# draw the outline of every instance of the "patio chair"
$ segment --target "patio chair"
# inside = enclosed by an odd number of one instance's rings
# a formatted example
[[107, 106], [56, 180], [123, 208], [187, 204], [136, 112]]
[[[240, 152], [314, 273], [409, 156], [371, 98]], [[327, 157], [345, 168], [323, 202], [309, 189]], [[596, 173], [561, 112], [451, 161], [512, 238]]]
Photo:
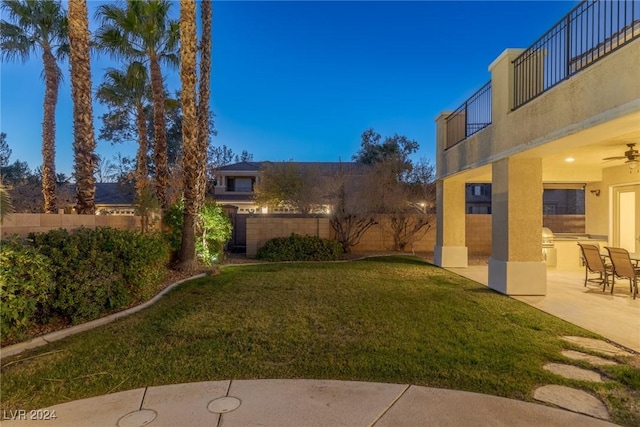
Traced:
[[[588, 282], [595, 283], [602, 286], [604, 292], [609, 284], [609, 277], [611, 274], [612, 280], [612, 289], [615, 278], [613, 275], [613, 266], [604, 262], [602, 257], [600, 254], [599, 246], [592, 244], [578, 243], [581, 249], [581, 254], [585, 264], [585, 279], [584, 286], [586, 286]], [[597, 277], [588, 278], [590, 273], [600, 275]]]
[[[630, 292], [634, 300], [638, 293], [638, 276], [640, 276], [640, 267], [632, 263], [629, 252], [624, 248], [606, 247], [613, 265], [614, 276], [623, 279], [629, 279], [630, 285]], [[613, 294], [614, 287], [612, 283], [611, 293]]]

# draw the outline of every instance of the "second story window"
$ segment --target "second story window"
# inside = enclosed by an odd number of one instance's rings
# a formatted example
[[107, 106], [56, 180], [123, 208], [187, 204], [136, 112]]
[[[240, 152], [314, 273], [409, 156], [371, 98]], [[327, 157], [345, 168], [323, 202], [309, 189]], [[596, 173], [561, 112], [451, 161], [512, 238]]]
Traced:
[[249, 193], [253, 191], [253, 185], [254, 179], [250, 177], [228, 177], [227, 180], [227, 191], [230, 192], [249, 192]]

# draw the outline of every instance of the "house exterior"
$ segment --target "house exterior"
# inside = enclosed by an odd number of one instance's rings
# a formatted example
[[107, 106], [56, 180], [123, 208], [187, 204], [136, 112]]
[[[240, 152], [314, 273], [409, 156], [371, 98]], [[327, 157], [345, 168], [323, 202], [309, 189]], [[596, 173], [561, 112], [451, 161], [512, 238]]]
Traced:
[[254, 200], [253, 193], [255, 184], [259, 181], [260, 175], [260, 169], [264, 162], [240, 162], [221, 167], [217, 169], [215, 175], [214, 198], [216, 202], [224, 206], [235, 207], [240, 214], [266, 213], [268, 211], [257, 205]]
[[[465, 189], [467, 183], [491, 183], [492, 251], [488, 264], [489, 286], [502, 293], [513, 295], [545, 295], [547, 265], [542, 261], [543, 188], [583, 188], [586, 235], [579, 238], [625, 248], [640, 254], [640, 154], [640, 94], [640, 2], [587, 0], [580, 3], [528, 49], [507, 49], [488, 66], [492, 79], [455, 111], [445, 111], [437, 117], [436, 179], [438, 215], [436, 243], [434, 250], [435, 264], [445, 267], [466, 267], [468, 257], [465, 239]], [[577, 248], [575, 239], [566, 245], [557, 238], [559, 259], [562, 247]]]
[[[259, 206], [254, 199], [254, 186], [260, 181], [261, 169], [272, 162], [263, 161], [259, 162], [240, 162], [224, 166], [218, 169], [215, 174], [214, 199], [223, 206], [237, 208], [237, 214], [292, 214], [297, 212], [294, 208], [285, 206]], [[289, 162], [301, 168], [313, 168], [318, 171], [321, 177], [333, 177], [342, 166], [352, 168], [357, 164], [350, 162]]]

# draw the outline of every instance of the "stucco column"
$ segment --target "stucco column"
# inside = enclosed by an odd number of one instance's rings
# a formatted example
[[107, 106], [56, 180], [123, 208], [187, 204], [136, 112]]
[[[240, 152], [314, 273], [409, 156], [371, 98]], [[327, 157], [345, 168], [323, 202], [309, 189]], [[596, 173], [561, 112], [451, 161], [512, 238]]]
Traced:
[[489, 287], [502, 293], [510, 295], [546, 295], [546, 266], [542, 259], [541, 231], [542, 227], [542, 163], [540, 158], [530, 159], [520, 159], [508, 158], [493, 162], [492, 170], [492, 254], [489, 263]]
[[436, 244], [434, 248], [434, 260], [435, 264], [441, 267], [467, 267], [468, 263], [468, 254], [465, 239], [465, 227], [466, 223], [465, 212], [465, 181], [450, 178], [436, 181], [437, 217]]

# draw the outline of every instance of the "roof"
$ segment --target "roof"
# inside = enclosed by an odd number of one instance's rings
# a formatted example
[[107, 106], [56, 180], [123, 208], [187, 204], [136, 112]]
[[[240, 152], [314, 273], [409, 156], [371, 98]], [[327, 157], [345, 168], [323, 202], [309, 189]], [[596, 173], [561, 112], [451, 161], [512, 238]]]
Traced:
[[[288, 163], [299, 166], [303, 168], [310, 167], [315, 167], [321, 170], [323, 174], [329, 175], [333, 175], [341, 168], [347, 167], [352, 168], [362, 166], [361, 164], [353, 162], [307, 162], [285, 161], [281, 163]], [[263, 167], [269, 164], [275, 164], [281, 162], [263, 161], [258, 162], [241, 162], [227, 165], [219, 168], [218, 171], [235, 172], [246, 172], [250, 171], [257, 172]]]
[[258, 171], [262, 166], [263, 162], [240, 162], [223, 166], [217, 169], [219, 171]]
[[[95, 204], [100, 205], [133, 205], [135, 197], [135, 191], [132, 187], [115, 183], [96, 183]], [[69, 190], [75, 195], [75, 184], [69, 184]]]

